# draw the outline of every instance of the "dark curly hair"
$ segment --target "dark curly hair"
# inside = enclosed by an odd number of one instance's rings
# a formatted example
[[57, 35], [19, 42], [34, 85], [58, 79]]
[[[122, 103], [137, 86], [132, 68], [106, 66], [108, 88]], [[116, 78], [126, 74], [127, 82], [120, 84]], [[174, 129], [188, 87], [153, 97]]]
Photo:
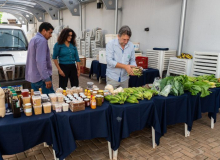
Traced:
[[75, 42], [76, 36], [76, 35], [74, 31], [72, 29], [68, 28], [64, 28], [61, 32], [58, 38], [58, 44], [64, 44], [67, 39], [69, 35], [69, 32], [72, 32], [72, 38], [70, 43], [72, 43], [75, 47], [76, 45], [76, 40]]

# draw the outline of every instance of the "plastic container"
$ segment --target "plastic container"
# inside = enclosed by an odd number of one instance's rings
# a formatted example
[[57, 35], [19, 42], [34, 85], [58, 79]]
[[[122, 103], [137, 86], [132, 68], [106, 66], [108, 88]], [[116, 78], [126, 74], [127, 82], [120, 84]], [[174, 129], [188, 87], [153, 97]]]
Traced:
[[51, 113], [51, 103], [49, 102], [45, 103], [43, 103], [43, 108], [45, 115], [47, 113]]
[[57, 96], [58, 102], [64, 102], [64, 96], [62, 94], [58, 94]]
[[41, 92], [39, 91], [34, 91], [34, 96], [41, 96]]
[[21, 92], [22, 96], [25, 97], [29, 97], [29, 90], [27, 89], [22, 89]]
[[38, 105], [40, 106], [36, 106], [32, 107], [34, 108], [34, 111], [35, 115], [39, 115], [42, 114], [42, 105]]
[[77, 91], [76, 87], [72, 87], [70, 93], [71, 91], [71, 94], [77, 93]]
[[26, 116], [32, 116], [32, 107], [31, 103], [25, 103], [27, 104], [23, 105], [24, 112]]
[[56, 91], [56, 93], [61, 93], [62, 94], [63, 93], [63, 89], [61, 88], [57, 88]]
[[56, 102], [57, 102], [57, 95], [55, 94], [49, 94], [50, 99], [51, 103]]
[[34, 106], [40, 106], [41, 104], [41, 96], [32, 96], [32, 101]]
[[62, 112], [62, 104], [61, 103], [57, 103], [56, 105], [55, 103], [55, 108], [56, 112]]
[[148, 57], [145, 57], [140, 56], [136, 57], [136, 63], [138, 67], [142, 67], [143, 69], [147, 69], [148, 67]]
[[63, 106], [63, 110], [64, 112], [69, 110], [69, 104], [67, 103], [63, 103], [62, 106]]
[[30, 96], [28, 97], [22, 97], [23, 105], [28, 104], [26, 103], [31, 103], [31, 99]]
[[69, 94], [71, 94], [71, 90], [68, 88], [66, 88], [66, 92], [67, 96]]
[[92, 82], [87, 82], [87, 88], [89, 89], [93, 89], [93, 87], [94, 83]]
[[74, 102], [70, 102], [70, 109], [73, 113], [74, 112], [85, 110], [85, 102], [81, 102], [78, 101]]
[[51, 104], [52, 110], [55, 110], [55, 105], [59, 103], [58, 102], [54, 102], [52, 103]]
[[42, 97], [42, 103], [44, 103], [49, 102], [49, 98], [47, 97]]

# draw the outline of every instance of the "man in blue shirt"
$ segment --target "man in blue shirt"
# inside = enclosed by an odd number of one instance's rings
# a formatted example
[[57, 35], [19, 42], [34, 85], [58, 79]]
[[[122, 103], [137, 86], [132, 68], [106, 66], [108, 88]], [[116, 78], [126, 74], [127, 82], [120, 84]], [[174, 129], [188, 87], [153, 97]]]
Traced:
[[131, 29], [127, 26], [122, 26], [118, 33], [118, 39], [115, 39], [111, 41], [107, 44], [106, 51], [107, 70], [106, 72], [107, 80], [106, 78], [107, 84], [113, 85], [114, 89], [115, 89], [119, 87], [128, 88], [128, 85], [129, 75], [133, 75], [132, 67], [136, 67], [135, 55], [134, 46], [129, 40], [132, 34]]
[[38, 92], [39, 88], [42, 88], [42, 92], [46, 94], [55, 92], [54, 91], [52, 85], [52, 78], [51, 80], [52, 72], [52, 67], [50, 57], [50, 53], [48, 45], [48, 38], [49, 40], [51, 36], [52, 38], [52, 33], [54, 29], [52, 25], [50, 23], [44, 22], [39, 26], [39, 31], [36, 35], [36, 36], [32, 38], [30, 42], [28, 47], [27, 60], [26, 64], [25, 79], [30, 82], [31, 82], [31, 88]]

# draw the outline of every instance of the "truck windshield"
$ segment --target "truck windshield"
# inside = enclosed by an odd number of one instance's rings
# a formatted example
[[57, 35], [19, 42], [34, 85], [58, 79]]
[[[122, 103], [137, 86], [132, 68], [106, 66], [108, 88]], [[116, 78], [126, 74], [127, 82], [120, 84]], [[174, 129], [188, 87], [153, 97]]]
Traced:
[[16, 29], [0, 29], [0, 51], [6, 51], [10, 50], [12, 51], [23, 50], [27, 50], [28, 46], [27, 40], [26, 39], [22, 30]]

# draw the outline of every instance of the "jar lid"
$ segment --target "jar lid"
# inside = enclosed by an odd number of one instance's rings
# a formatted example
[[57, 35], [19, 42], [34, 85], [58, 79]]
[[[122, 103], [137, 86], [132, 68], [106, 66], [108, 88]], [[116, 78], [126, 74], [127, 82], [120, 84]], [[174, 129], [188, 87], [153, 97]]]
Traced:
[[87, 99], [84, 99], [84, 101], [89, 101], [88, 97]]
[[97, 91], [100, 92], [101, 92], [101, 93], [105, 91], [101, 90]]
[[93, 91], [93, 93], [97, 93], [97, 91]]
[[13, 93], [13, 96], [17, 96], [17, 93]]
[[97, 98], [101, 98], [101, 95], [96, 95]]

